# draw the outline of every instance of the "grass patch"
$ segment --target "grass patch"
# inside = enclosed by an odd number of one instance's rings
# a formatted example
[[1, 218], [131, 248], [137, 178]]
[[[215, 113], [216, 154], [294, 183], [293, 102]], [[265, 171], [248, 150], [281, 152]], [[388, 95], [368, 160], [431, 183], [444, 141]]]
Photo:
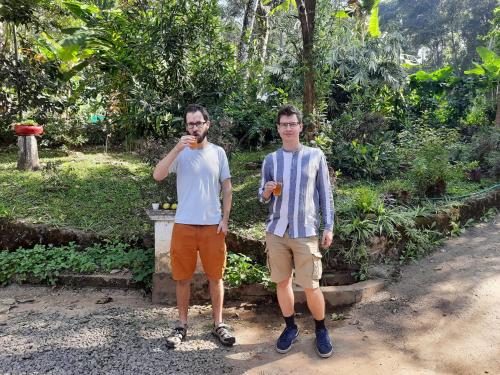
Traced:
[[[94, 232], [113, 241], [126, 239], [130, 240], [153, 232], [153, 227], [144, 210], [154, 201], [165, 201], [168, 196], [176, 196], [171, 184], [155, 182], [152, 177], [152, 168], [132, 153], [104, 153], [96, 151], [66, 153], [56, 150], [40, 149], [40, 158], [43, 166], [42, 170], [34, 172], [16, 171], [17, 152], [13, 149], [7, 152], [0, 152], [0, 216], [21, 220], [30, 223], [42, 223], [57, 227], [67, 227]], [[233, 153], [230, 162], [234, 192], [230, 226], [231, 231], [244, 237], [262, 240], [265, 235], [265, 220], [268, 213], [268, 206], [260, 203], [257, 196], [260, 180], [260, 164], [267, 153], [274, 151], [278, 146], [258, 151]], [[355, 180], [348, 180], [341, 177], [334, 192], [336, 209], [339, 216], [348, 212], [359, 197], [359, 192], [368, 189], [380, 194], [392, 191], [406, 190], [412, 193], [412, 184], [408, 180], [397, 179], [377, 183]], [[492, 185], [494, 181], [486, 179], [479, 183], [454, 180], [449, 182], [448, 193], [452, 196], [460, 196], [480, 190]]]
[[268, 206], [259, 202], [258, 197], [258, 191], [260, 183], [260, 177], [261, 171], [260, 167], [256, 168], [254, 166], [263, 161], [264, 157], [270, 152], [274, 151], [274, 149], [267, 149], [262, 151], [241, 153], [234, 153], [231, 158], [230, 167], [232, 176], [233, 192], [233, 205], [231, 215], [230, 230], [235, 233], [245, 237], [260, 240], [265, 239], [265, 219], [268, 214]]
[[56, 227], [69, 227], [94, 232], [110, 239], [139, 236], [152, 230], [152, 226], [144, 211], [154, 199], [162, 195], [160, 191], [161, 186], [151, 178], [151, 168], [130, 155], [118, 154], [83, 154], [79, 153], [69, 156], [63, 156], [56, 153], [41, 151], [41, 160], [45, 165], [42, 170], [34, 172], [24, 172], [15, 170], [15, 158], [10, 154], [0, 154], [0, 201], [4, 203], [0, 207], [0, 213], [4, 216], [20, 219], [30, 223], [44, 223]]

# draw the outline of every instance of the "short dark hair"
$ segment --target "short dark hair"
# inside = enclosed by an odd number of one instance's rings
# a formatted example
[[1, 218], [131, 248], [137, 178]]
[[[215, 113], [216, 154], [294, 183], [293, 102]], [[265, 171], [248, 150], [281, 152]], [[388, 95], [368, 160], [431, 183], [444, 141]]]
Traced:
[[199, 104], [190, 104], [186, 107], [184, 115], [184, 121], [186, 121], [187, 115], [189, 113], [201, 112], [205, 121], [209, 121], [209, 114], [206, 108]]
[[302, 123], [302, 114], [297, 108], [292, 105], [284, 105], [279, 109], [276, 122], [279, 123], [280, 121], [281, 116], [289, 116], [296, 115], [297, 119], [299, 123]]

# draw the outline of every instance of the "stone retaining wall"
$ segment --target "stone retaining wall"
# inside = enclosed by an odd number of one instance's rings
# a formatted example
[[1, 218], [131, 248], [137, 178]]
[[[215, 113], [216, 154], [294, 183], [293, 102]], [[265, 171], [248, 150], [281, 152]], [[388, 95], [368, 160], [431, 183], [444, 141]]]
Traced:
[[82, 247], [87, 247], [94, 243], [102, 242], [103, 239], [92, 233], [82, 231], [73, 229], [55, 228], [48, 225], [40, 224], [31, 224], [20, 221], [13, 221], [0, 217], [0, 250], [8, 250], [12, 251], [20, 247], [31, 248], [38, 244], [43, 244], [45, 245], [52, 244], [56, 246], [66, 245], [71, 242], [75, 242]]
[[[83, 248], [92, 244], [102, 242], [103, 238], [93, 233], [73, 229], [55, 228], [41, 224], [30, 224], [19, 221], [13, 221], [0, 217], [0, 249], [14, 250], [20, 247], [30, 248], [37, 244], [52, 244], [56, 246], [65, 245], [71, 242], [75, 242]], [[459, 222], [463, 224], [470, 219], [480, 219], [488, 209], [494, 207], [500, 210], [500, 189], [481, 197], [477, 197], [464, 201], [461, 205], [447, 213], [440, 213], [426, 217], [417, 218], [417, 227], [430, 227], [434, 221], [438, 230], [443, 231], [449, 230], [451, 221]], [[265, 259], [265, 245], [263, 241], [244, 238], [233, 233], [229, 233], [226, 238], [227, 247], [230, 251], [245, 254], [264, 265]], [[375, 260], [380, 254], [398, 258], [399, 254], [387, 248], [387, 242], [384, 237], [374, 237], [369, 248], [369, 252]], [[329, 256], [324, 265], [324, 269], [337, 270], [354, 270], [354, 266], [346, 264], [340, 256]], [[134, 245], [145, 247], [154, 247], [154, 236], [150, 234]], [[335, 236], [333, 243], [332, 254], [336, 253], [335, 249], [341, 246], [350, 246]]]

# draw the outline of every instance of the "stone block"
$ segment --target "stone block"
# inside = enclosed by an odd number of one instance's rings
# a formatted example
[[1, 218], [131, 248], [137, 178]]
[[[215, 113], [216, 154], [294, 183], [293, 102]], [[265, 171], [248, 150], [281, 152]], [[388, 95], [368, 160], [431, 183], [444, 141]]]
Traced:
[[153, 273], [152, 302], [156, 304], [169, 304], [176, 305], [176, 296], [175, 281], [171, 279], [171, 274], [163, 272]]
[[[384, 280], [370, 280], [356, 283], [349, 285], [321, 287], [325, 300], [325, 303], [330, 306], [340, 306], [351, 305], [369, 297], [373, 295], [384, 288], [385, 284]], [[295, 296], [295, 302], [299, 304], [306, 304], [306, 298], [304, 289], [299, 286], [294, 284], [293, 288]]]
[[[152, 303], [161, 304], [176, 305], [176, 283], [172, 278], [170, 273], [160, 272], [162, 273], [153, 273]], [[211, 299], [210, 296], [207, 278], [202, 274], [197, 273], [193, 275], [191, 286], [191, 303], [203, 302]]]

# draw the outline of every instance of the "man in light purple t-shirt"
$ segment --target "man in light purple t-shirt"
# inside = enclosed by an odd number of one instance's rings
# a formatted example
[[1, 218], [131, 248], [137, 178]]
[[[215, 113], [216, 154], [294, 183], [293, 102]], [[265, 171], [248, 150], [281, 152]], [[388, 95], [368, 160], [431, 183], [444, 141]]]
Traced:
[[[153, 174], [154, 180], [161, 181], [170, 173], [176, 173], [178, 204], [172, 236], [170, 252], [171, 256], [172, 276], [176, 283], [176, 294], [179, 317], [179, 323], [167, 339], [167, 346], [174, 348], [184, 340], [187, 334], [188, 312], [191, 281], [199, 254], [206, 275], [209, 281], [210, 294], [212, 302], [214, 326], [212, 332], [224, 346], [231, 346], [236, 342], [227, 325], [223, 323], [222, 314], [224, 291], [222, 279], [226, 262], [225, 236], [228, 229], [228, 223], [232, 200], [231, 178], [226, 154], [222, 148], [209, 142], [206, 137], [210, 127], [209, 115], [205, 108], [195, 103], [186, 107], [185, 118], [187, 135], [182, 136], [177, 145], [157, 165]], [[221, 211], [220, 197], [221, 189], [223, 196], [223, 207]]]

